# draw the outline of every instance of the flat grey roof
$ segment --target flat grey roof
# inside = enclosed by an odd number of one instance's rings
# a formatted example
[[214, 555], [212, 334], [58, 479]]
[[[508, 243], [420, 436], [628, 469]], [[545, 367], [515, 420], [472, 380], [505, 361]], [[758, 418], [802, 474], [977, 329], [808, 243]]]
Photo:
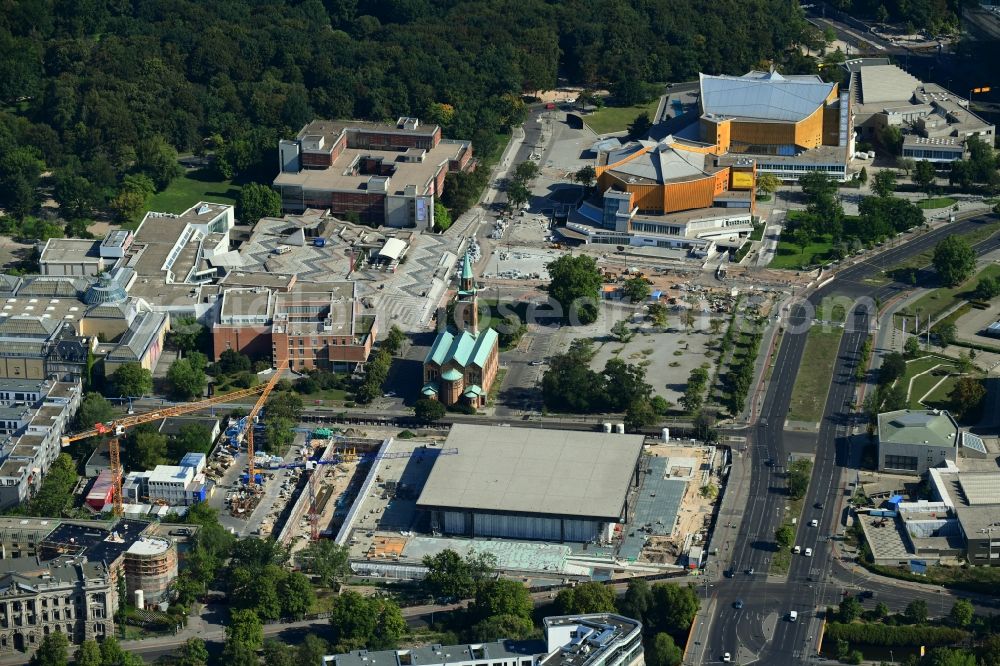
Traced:
[[417, 504], [422, 509], [467, 510], [529, 514], [574, 516], [607, 520], [619, 520], [644, 440], [643, 435], [623, 435], [619, 434], [456, 424], [451, 429], [445, 447], [458, 449], [458, 455], [438, 456]]
[[540, 641], [523, 641], [499, 640], [486, 643], [442, 646], [434, 645], [407, 649], [374, 651], [358, 650], [344, 654], [323, 656], [322, 666], [427, 666], [443, 664], [528, 657], [534, 657], [545, 652], [546, 645]]
[[1000, 506], [992, 505], [993, 506], [956, 507], [955, 511], [961, 527], [967, 538], [981, 538], [987, 533], [979, 531], [992, 529], [993, 533], [1000, 533]]
[[[958, 475], [958, 481], [969, 505], [1000, 505], [1000, 473], [963, 473]], [[996, 506], [995, 510], [1000, 521], [1000, 506]]]

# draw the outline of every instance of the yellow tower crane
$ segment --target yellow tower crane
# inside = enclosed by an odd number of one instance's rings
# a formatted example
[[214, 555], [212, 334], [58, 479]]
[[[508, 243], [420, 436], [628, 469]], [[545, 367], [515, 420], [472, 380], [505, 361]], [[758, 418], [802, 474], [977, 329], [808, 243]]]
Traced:
[[248, 415], [245, 424], [245, 433], [247, 446], [248, 464], [248, 469], [247, 486], [252, 488], [255, 482], [254, 449], [254, 422], [259, 412], [264, 405], [273, 389], [287, 365], [287, 360], [280, 360], [277, 364], [274, 372], [272, 376], [264, 387], [261, 394]]
[[[166, 408], [140, 414], [131, 415], [105, 423], [98, 423], [91, 429], [61, 437], [61, 446], [66, 447], [73, 442], [96, 436], [110, 434], [109, 449], [113, 488], [113, 512], [116, 517], [123, 514], [122, 489], [121, 485], [122, 477], [120, 458], [119, 439], [128, 428], [170, 417], [198, 411], [211, 406], [236, 400], [263, 392], [265, 396], [275, 383], [273, 376], [271, 381], [265, 384], [199, 401], [174, 405]], [[254, 409], [259, 409], [260, 399]], [[275, 372], [275, 377], [280, 373], [280, 369]]]

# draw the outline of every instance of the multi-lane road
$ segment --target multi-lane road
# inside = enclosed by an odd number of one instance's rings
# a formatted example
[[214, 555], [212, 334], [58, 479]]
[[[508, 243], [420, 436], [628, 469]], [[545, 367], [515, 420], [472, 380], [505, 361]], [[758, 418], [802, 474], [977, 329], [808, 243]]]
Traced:
[[[764, 399], [757, 428], [750, 435], [749, 451], [752, 474], [732, 559], [728, 564], [733, 578], [720, 580], [715, 589], [716, 611], [701, 660], [705, 663], [717, 662], [728, 651], [737, 663], [801, 663], [815, 656], [822, 607], [837, 602], [855, 574], [839, 560], [833, 546], [844, 525], [848, 489], [842, 481], [846, 469], [856, 468], [860, 452], [850, 450], [848, 431], [852, 417], [849, 405], [856, 401], [854, 373], [862, 345], [872, 329], [874, 308], [857, 307], [847, 319], [819, 434], [784, 432], [795, 377], [803, 359], [808, 324], [816, 305], [825, 297], [845, 296], [874, 306], [909, 288], [898, 281], [876, 287], [865, 280], [911, 256], [924, 252], [948, 235], [970, 232], [989, 218], [981, 216], [942, 227], [839, 272], [833, 281], [810, 293], [806, 302], [793, 306], [787, 318], [773, 376]], [[813, 474], [796, 543], [813, 551], [812, 557], [794, 556], [786, 580], [768, 576], [775, 530], [782, 524], [787, 495], [780, 471], [792, 451], [814, 454]], [[929, 600], [931, 609], [951, 607], [950, 593], [895, 584], [868, 581], [864, 587], [876, 593], [871, 605], [881, 600], [897, 611], [915, 597]], [[980, 255], [1000, 247], [1000, 239], [993, 237], [975, 246]], [[798, 611], [798, 622], [786, 620], [791, 610]], [[741, 610], [733, 607], [737, 600], [744, 602]], [[819, 527], [808, 526], [815, 517]]]

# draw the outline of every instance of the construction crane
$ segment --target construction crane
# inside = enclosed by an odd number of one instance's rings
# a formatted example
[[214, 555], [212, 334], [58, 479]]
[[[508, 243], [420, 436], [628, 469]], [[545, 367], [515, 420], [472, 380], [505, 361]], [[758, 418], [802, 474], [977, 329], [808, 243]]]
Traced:
[[258, 414], [265, 403], [281, 375], [283, 370], [287, 367], [287, 360], [280, 360], [276, 366], [273, 374], [263, 389], [260, 396], [248, 415], [245, 424], [248, 461], [248, 466], [247, 487], [253, 487], [255, 483], [254, 442], [254, 422]]
[[122, 478], [119, 439], [128, 428], [166, 418], [198, 411], [211, 406], [236, 400], [262, 392], [267, 390], [268, 385], [260, 385], [199, 401], [174, 405], [166, 408], [140, 414], [131, 415], [105, 423], [98, 423], [91, 429], [61, 437], [61, 445], [65, 447], [76, 441], [102, 435], [112, 435], [109, 444], [109, 454], [113, 488], [113, 512], [116, 517], [123, 514], [122, 488], [121, 484]]

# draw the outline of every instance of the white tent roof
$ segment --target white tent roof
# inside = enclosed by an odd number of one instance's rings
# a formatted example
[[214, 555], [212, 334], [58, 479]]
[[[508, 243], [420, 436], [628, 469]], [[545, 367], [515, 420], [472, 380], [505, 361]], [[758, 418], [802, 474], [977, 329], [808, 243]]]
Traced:
[[391, 260], [397, 260], [400, 256], [407, 246], [406, 242], [400, 239], [394, 238], [388, 238], [379, 253], [379, 257], [385, 257]]

